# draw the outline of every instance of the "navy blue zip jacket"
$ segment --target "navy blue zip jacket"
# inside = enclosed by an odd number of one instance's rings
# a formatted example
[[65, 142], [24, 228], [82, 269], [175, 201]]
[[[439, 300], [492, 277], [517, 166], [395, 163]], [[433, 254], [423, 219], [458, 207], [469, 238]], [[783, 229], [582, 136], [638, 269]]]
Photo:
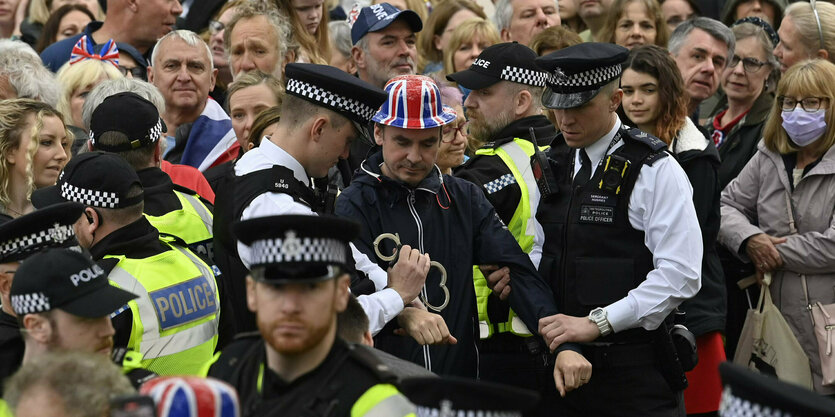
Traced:
[[[539, 319], [558, 313], [550, 289], [496, 214], [495, 210], [478, 187], [468, 181], [441, 174], [436, 166], [416, 188], [381, 175], [382, 153], [378, 152], [365, 160], [350, 186], [341, 193], [336, 204], [336, 215], [354, 219], [362, 224], [362, 232], [354, 242], [355, 246], [385, 270], [390, 264], [376, 255], [372, 242], [382, 233], [397, 233], [402, 244], [417, 248], [445, 266], [450, 297], [449, 305], [440, 312], [453, 336], [459, 341], [456, 345], [420, 346], [411, 337], [394, 335], [392, 331], [398, 327], [395, 319], [376, 336], [375, 347], [423, 366], [437, 374], [476, 377], [478, 357], [477, 342], [477, 313], [471, 265], [492, 264], [511, 267], [510, 305], [535, 334]], [[440, 273], [433, 267], [427, 278], [424, 291], [431, 305], [440, 306], [445, 298], [440, 285]], [[380, 253], [390, 255], [394, 248], [392, 241], [387, 239], [380, 244]]]

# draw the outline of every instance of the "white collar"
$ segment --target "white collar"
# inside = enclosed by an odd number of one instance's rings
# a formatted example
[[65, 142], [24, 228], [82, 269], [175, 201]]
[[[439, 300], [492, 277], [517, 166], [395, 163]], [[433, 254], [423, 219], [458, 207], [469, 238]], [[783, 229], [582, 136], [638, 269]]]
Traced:
[[310, 179], [302, 165], [291, 155], [282, 148], [265, 137], [261, 142], [259, 148], [263, 155], [275, 165], [280, 165], [292, 170], [296, 179], [301, 182], [310, 186]]
[[[591, 162], [591, 175], [593, 175], [601, 159], [605, 156], [610, 144], [618, 130], [620, 129], [622, 124], [618, 116], [614, 114], [615, 121], [614, 125], [610, 131], [602, 137], [592, 144], [584, 148]], [[582, 164], [580, 157], [579, 152], [575, 152], [575, 173], [579, 170]], [[619, 143], [612, 147], [612, 151], [623, 144]]]

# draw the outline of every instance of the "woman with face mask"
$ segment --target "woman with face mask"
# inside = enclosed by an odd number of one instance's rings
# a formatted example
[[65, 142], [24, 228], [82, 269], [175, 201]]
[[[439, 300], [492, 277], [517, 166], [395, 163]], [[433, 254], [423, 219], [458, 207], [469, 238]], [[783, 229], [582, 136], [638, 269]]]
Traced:
[[788, 70], [778, 84], [776, 94], [757, 152], [739, 174], [722, 192], [719, 242], [744, 261], [753, 264], [760, 281], [766, 272], [771, 274], [770, 293], [809, 358], [816, 393], [828, 395], [835, 393], [835, 385], [823, 385], [822, 378], [820, 352], [807, 305], [835, 304], [835, 239], [835, 166], [835, 114], [832, 110], [835, 97], [835, 64], [822, 60], [800, 62]]

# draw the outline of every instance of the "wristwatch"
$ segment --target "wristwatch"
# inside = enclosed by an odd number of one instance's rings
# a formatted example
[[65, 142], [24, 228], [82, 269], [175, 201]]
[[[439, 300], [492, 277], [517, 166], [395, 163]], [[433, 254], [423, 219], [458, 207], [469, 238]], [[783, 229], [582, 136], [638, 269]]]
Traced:
[[601, 337], [605, 337], [613, 332], [612, 328], [607, 318], [607, 313], [605, 309], [598, 307], [591, 311], [588, 317], [591, 321], [597, 325], [599, 329]]

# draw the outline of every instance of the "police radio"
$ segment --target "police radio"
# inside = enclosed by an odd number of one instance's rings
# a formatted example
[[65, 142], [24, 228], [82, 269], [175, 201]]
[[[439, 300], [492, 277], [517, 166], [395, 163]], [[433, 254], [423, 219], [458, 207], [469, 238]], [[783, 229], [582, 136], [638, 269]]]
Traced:
[[531, 158], [531, 167], [533, 176], [542, 197], [546, 199], [552, 195], [556, 195], [558, 188], [557, 183], [550, 165], [544, 153], [539, 148], [535, 135], [533, 127], [528, 129], [532, 143], [533, 141], [534, 153], [533, 158]]

